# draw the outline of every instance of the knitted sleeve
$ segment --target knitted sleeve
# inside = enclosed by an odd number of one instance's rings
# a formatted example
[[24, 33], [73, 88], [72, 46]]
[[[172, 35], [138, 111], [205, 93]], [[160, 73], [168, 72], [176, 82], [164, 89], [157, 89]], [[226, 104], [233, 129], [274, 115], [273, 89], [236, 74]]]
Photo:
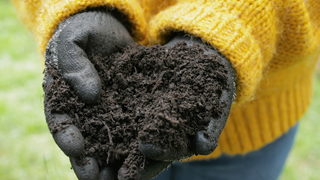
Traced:
[[236, 72], [237, 95], [236, 100], [236, 104], [241, 104], [254, 98], [254, 94], [258, 88], [261, 80], [268, 71], [280, 69], [292, 62], [285, 63], [280, 60], [287, 59], [290, 61], [290, 55], [294, 56], [297, 52], [305, 53], [309, 52], [316, 47], [316, 43], [319, 43], [320, 18], [319, 3], [314, 0], [305, 1], [301, 0], [194, 0], [178, 0], [176, 4], [157, 14], [150, 23], [150, 36], [153, 42], [162, 44], [166, 43], [173, 32], [182, 31], [202, 38], [204, 42], [208, 43], [219, 50], [232, 64]]
[[122, 1], [114, 0], [44, 0], [12, 0], [20, 17], [35, 36], [41, 54], [44, 54], [45, 49], [48, 42], [53, 35], [54, 31], [61, 21], [76, 13], [80, 12], [88, 8], [103, 7], [114, 9], [117, 9], [118, 11], [126, 16], [126, 21], [130, 22], [130, 31], [132, 36], [134, 40], [142, 44], [147, 41], [146, 32], [146, 22], [144, 18], [142, 9], [136, 0], [120, 0]]

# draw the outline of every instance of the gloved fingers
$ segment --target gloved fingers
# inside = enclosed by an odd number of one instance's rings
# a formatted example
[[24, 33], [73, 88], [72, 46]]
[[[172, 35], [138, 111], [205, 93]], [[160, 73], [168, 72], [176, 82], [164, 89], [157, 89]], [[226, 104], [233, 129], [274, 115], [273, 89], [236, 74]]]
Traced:
[[84, 150], [84, 140], [82, 135], [78, 129], [78, 128], [73, 125], [70, 125], [70, 126], [63, 130], [55, 133], [54, 135], [53, 133], [53, 137], [56, 143], [65, 154], [70, 157], [76, 157], [80, 155]]
[[[235, 86], [235, 73], [233, 68], [229, 61], [228, 61], [224, 58], [222, 58], [222, 62], [226, 67], [228, 71], [227, 82], [228, 80], [228, 86], [229, 86], [227, 90], [223, 90], [220, 99], [220, 104], [225, 104], [224, 108], [222, 109], [222, 113], [219, 118], [212, 118], [212, 119], [209, 124], [207, 130], [198, 131], [195, 136], [194, 143], [194, 150], [196, 154], [205, 155], [207, 155], [214, 151], [218, 144], [218, 141], [221, 133], [224, 128], [228, 118], [232, 104], [235, 98], [236, 87]], [[211, 54], [213, 50], [209, 49], [211, 50], [207, 52]]]
[[229, 90], [223, 90], [220, 99], [221, 104], [225, 104], [224, 108], [222, 109], [222, 113], [219, 118], [212, 118], [208, 126], [207, 130], [202, 130], [197, 132], [194, 138], [194, 145], [193, 143], [194, 151], [195, 153], [201, 155], [207, 155], [211, 153], [216, 149], [220, 135], [226, 124], [234, 97], [235, 89], [232, 77], [233, 76], [229, 76], [228, 79], [229, 83], [228, 84], [230, 85]]
[[[222, 109], [222, 113], [218, 119], [212, 118], [212, 119], [209, 124], [207, 130], [202, 130], [197, 132], [194, 139], [194, 150], [196, 154], [203, 155], [207, 155], [213, 152], [216, 148], [218, 144], [218, 141], [222, 131], [224, 128], [228, 118], [232, 103], [234, 99], [234, 97], [235, 87], [230, 87], [230, 90], [226, 90], [222, 91], [222, 94], [220, 98], [221, 103], [225, 103], [227, 105]], [[234, 82], [229, 83], [230, 84]]]
[[194, 148], [195, 154], [202, 155], [207, 155], [213, 152], [216, 148], [218, 144], [218, 141], [220, 134], [216, 135], [210, 131], [201, 130], [196, 133], [194, 140]]
[[181, 149], [177, 150], [171, 149], [165, 149], [160, 145], [156, 144], [140, 143], [139, 146], [139, 148], [142, 154], [147, 157], [154, 160], [161, 161], [173, 161], [182, 159], [187, 158], [193, 155], [193, 153], [189, 150], [186, 148]]
[[99, 180], [116, 180], [116, 173], [114, 168], [110, 166], [103, 168], [100, 173], [99, 176]]
[[[188, 148], [184, 148], [179, 150], [167, 149], [162, 148], [162, 146], [154, 144], [148, 144], [140, 143], [139, 147], [142, 154], [147, 157], [154, 160], [163, 161], [171, 161], [178, 160], [190, 157], [194, 154], [204, 155], [208, 155], [214, 151], [218, 144], [218, 140], [222, 130], [225, 124], [226, 123], [221, 120], [213, 120], [209, 123], [215, 123], [216, 127], [221, 126], [223, 127], [219, 128], [214, 128], [210, 129], [209, 127], [207, 131], [204, 130], [198, 131], [191, 141], [194, 144], [190, 147], [190, 151]], [[212, 127], [215, 125], [210, 125], [208, 126]], [[218, 123], [216, 122], [219, 121]]]
[[45, 92], [44, 106], [45, 108], [45, 115], [47, 124], [50, 131], [51, 132], [56, 143], [59, 147], [67, 156], [72, 157], [76, 157], [82, 154], [84, 149], [84, 139], [81, 133], [77, 127], [72, 124], [72, 120], [70, 116], [66, 114], [62, 114], [54, 113], [51, 112], [49, 103], [47, 98], [48, 88], [51, 88], [53, 82], [53, 78], [46, 70], [44, 79], [43, 88]]
[[[63, 35], [63, 30], [67, 27], [60, 27], [55, 34], [52, 39], [48, 43], [45, 57], [46, 59], [46, 66], [50, 65], [50, 63], [55, 64], [59, 70], [64, 79], [69, 83], [76, 93], [79, 98], [84, 102], [88, 104], [94, 104], [98, 100], [100, 96], [101, 86], [101, 81], [96, 70], [93, 65], [88, 59], [86, 54], [82, 48], [78, 46], [76, 42], [70, 40], [70, 36], [67, 40]], [[84, 41], [83, 37], [80, 41]]]
[[106, 56], [116, 52], [129, 44], [134, 42], [126, 28], [115, 18], [109, 13], [101, 11], [90, 11], [77, 14], [72, 16], [60, 23], [54, 35], [48, 44], [46, 54], [46, 62], [55, 62], [64, 79], [70, 84], [79, 98], [84, 102], [88, 104], [92, 104], [96, 103], [100, 96], [101, 90], [101, 81], [94, 66], [90, 61], [93, 56]]
[[59, 147], [67, 156], [72, 157], [77, 157], [81, 155], [83, 153], [84, 149], [84, 139], [81, 133], [77, 127], [71, 124], [71, 117], [65, 114], [51, 114], [51, 113], [47, 111], [46, 114], [47, 123], [50, 130], [56, 143]]
[[78, 161], [76, 158], [70, 158], [70, 161], [73, 169], [76, 175], [79, 180], [98, 180], [99, 176], [99, 169], [97, 161], [94, 158], [90, 157], [86, 157]]
[[[138, 167], [137, 168], [138, 173], [138, 177], [137, 177], [133, 179], [142, 180], [148, 180], [155, 177], [163, 171], [167, 169], [172, 163], [172, 161], [157, 161], [149, 159], [145, 162], [144, 168]], [[118, 174], [118, 179], [121, 180], [126, 180], [131, 179], [129, 173], [130, 173], [127, 167], [123, 166], [119, 169]]]

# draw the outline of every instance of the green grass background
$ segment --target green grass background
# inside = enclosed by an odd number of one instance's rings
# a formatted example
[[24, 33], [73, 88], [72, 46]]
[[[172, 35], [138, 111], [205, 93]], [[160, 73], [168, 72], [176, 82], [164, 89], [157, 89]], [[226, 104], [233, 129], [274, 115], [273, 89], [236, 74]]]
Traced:
[[[55, 144], [46, 126], [43, 110], [42, 73], [43, 68], [42, 63], [37, 51], [34, 39], [19, 20], [13, 7], [9, 0], [1, 0], [0, 3], [0, 180], [18, 180], [22, 179], [35, 180], [57, 180], [55, 179], [75, 180], [76, 177], [70, 168], [70, 164], [68, 159], [59, 149]], [[320, 133], [319, 129], [320, 113], [320, 78], [315, 78], [315, 87], [313, 100], [310, 108], [303, 118], [301, 122], [299, 131], [294, 148], [288, 160], [283, 174], [280, 180], [315, 180], [320, 179]]]

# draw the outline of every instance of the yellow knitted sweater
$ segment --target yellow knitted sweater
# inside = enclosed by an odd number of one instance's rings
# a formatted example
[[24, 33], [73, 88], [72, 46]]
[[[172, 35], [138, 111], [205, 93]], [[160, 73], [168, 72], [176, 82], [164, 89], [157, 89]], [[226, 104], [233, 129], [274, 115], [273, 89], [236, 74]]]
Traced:
[[114, 8], [123, 13], [131, 24], [131, 33], [136, 42], [146, 45], [151, 44], [166, 43], [173, 32], [182, 31], [202, 38], [204, 42], [209, 43], [220, 51], [232, 64], [236, 72], [237, 80], [237, 93], [236, 102], [233, 106], [227, 124], [221, 135], [218, 147], [213, 153], [207, 156], [195, 156], [190, 159], [204, 159], [218, 156], [222, 153], [231, 154], [241, 154], [258, 149], [282, 135], [300, 119], [309, 105], [312, 94], [312, 83], [314, 68], [320, 53], [320, 2], [316, 0], [185, 0], [65, 0], [13, 0], [17, 10], [23, 20], [36, 37], [40, 52], [44, 55], [45, 48], [55, 29], [61, 21], [76, 13], [80, 12], [88, 8], [99, 7], [105, 7]]

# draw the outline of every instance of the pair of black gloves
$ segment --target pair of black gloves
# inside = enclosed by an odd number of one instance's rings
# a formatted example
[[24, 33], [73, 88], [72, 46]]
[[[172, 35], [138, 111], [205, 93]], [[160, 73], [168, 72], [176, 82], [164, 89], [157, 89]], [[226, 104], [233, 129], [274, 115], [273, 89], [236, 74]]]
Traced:
[[[131, 43], [135, 43], [126, 28], [117, 18], [113, 13], [100, 10], [93, 10], [80, 13], [70, 17], [65, 20], [59, 25], [47, 46], [46, 55], [46, 63], [56, 63], [59, 71], [63, 77], [71, 86], [81, 100], [87, 104], [93, 104], [97, 102], [100, 96], [101, 86], [101, 81], [96, 70], [90, 60], [92, 54], [98, 54], [106, 56], [116, 52], [122, 47], [124, 47]], [[216, 119], [212, 119], [207, 130], [198, 131], [192, 140], [193, 144], [192, 149], [187, 148], [180, 151], [170, 150], [163, 151], [162, 147], [156, 144], [146, 144], [140, 142], [140, 150], [152, 163], [139, 172], [138, 178], [143, 180], [153, 178], [169, 166], [174, 161], [197, 154], [204, 155], [210, 154], [216, 147], [221, 132], [227, 120], [235, 92], [235, 86], [230, 89], [232, 90], [224, 91], [221, 100], [228, 104], [220, 118]], [[84, 150], [84, 139], [77, 127], [71, 125], [64, 130], [54, 133], [53, 136], [56, 143], [65, 154], [70, 157], [70, 160], [75, 173], [80, 180], [102, 180], [123, 179], [123, 175], [126, 169], [121, 168], [117, 171], [113, 169], [112, 165], [99, 169], [98, 165], [95, 159], [90, 157], [85, 157], [89, 162], [82, 166], [77, 166], [76, 159]], [[190, 46], [197, 43], [206, 46], [201, 40], [180, 34], [174, 37], [164, 46], [171, 46], [180, 41], [185, 41]], [[66, 114], [50, 114], [47, 110], [46, 115], [47, 123], [57, 123], [71, 118]], [[228, 82], [235, 85], [235, 76], [234, 71], [231, 65], [226, 59], [222, 57], [223, 62], [228, 68]], [[51, 77], [46, 72], [44, 80], [44, 86], [52, 81]], [[206, 48], [208, 54], [220, 54], [212, 48]], [[209, 133], [211, 138], [208, 138], [207, 133]], [[45, 102], [45, 107], [47, 106], [47, 102]]]

